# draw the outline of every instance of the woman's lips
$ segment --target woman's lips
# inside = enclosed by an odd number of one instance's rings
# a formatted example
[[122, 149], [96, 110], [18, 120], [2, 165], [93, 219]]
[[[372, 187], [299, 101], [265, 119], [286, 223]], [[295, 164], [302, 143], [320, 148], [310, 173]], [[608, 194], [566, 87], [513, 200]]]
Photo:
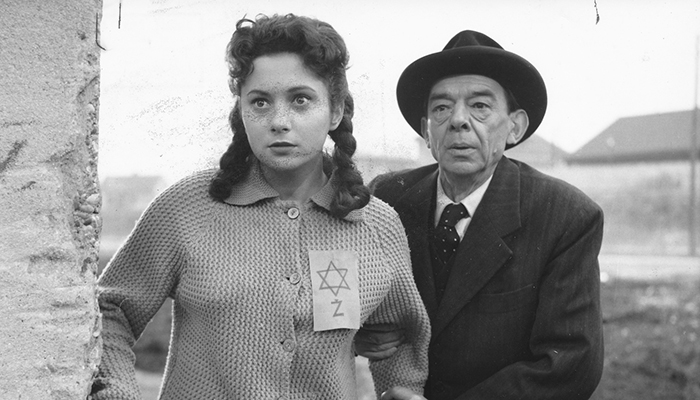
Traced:
[[288, 142], [275, 142], [269, 145], [269, 147], [272, 152], [279, 154], [288, 154], [293, 151], [293, 150], [296, 146], [292, 143]]
[[288, 147], [292, 147], [295, 145], [289, 142], [275, 142], [271, 144], [270, 147], [279, 148]]

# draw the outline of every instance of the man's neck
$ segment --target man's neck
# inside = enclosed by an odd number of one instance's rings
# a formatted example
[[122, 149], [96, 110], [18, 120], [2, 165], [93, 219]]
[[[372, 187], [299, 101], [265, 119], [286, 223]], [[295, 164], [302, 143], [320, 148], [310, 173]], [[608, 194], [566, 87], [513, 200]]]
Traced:
[[471, 194], [486, 182], [492, 175], [493, 171], [489, 174], [480, 174], [476, 176], [471, 176], [467, 177], [463, 176], [456, 176], [445, 172], [441, 170], [439, 174], [440, 182], [445, 193], [452, 201], [456, 203], [460, 202]]

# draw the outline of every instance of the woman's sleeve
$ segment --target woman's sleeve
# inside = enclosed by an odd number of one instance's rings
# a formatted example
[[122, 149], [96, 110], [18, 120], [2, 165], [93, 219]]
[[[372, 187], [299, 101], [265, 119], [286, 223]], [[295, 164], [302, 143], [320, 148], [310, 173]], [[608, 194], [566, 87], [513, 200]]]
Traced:
[[405, 341], [391, 357], [380, 361], [370, 361], [370, 368], [378, 397], [384, 391], [394, 386], [402, 386], [421, 394], [428, 374], [428, 349], [430, 338], [430, 322], [420, 295], [415, 285], [411, 267], [409, 248], [403, 226], [394, 210], [390, 209], [389, 217], [378, 225], [379, 239], [384, 246], [387, 267], [393, 272], [393, 279], [390, 290], [384, 300], [366, 322], [368, 324], [391, 323], [405, 329]]
[[148, 323], [175, 288], [179, 270], [183, 264], [185, 255], [184, 244], [185, 239], [180, 221], [182, 210], [175, 209], [179, 202], [168, 190], [149, 206], [126, 241], [110, 262], [98, 280], [98, 301], [102, 318], [102, 333], [103, 349], [98, 374], [93, 384], [92, 399], [141, 399], [135, 376], [133, 346]]

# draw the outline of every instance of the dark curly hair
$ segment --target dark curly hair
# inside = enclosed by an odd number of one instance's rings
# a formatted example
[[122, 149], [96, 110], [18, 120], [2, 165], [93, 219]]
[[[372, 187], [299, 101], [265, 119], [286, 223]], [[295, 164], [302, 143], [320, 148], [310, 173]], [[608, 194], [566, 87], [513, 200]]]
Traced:
[[[240, 96], [240, 90], [246, 79], [252, 73], [254, 60], [263, 55], [288, 52], [297, 54], [303, 59], [305, 66], [323, 80], [328, 87], [332, 108], [344, 103], [344, 114], [338, 127], [328, 133], [335, 144], [332, 157], [324, 155], [324, 170], [332, 168], [338, 179], [330, 213], [339, 218], [345, 217], [350, 211], [364, 207], [369, 201], [369, 191], [352, 159], [356, 149], [356, 141], [352, 133], [353, 129], [352, 120], [354, 109], [353, 98], [349, 92], [346, 71], [349, 57], [344, 41], [329, 23], [310, 18], [288, 14], [268, 16], [260, 15], [254, 21], [244, 18], [237, 22], [235, 31], [227, 47], [227, 60], [229, 65], [230, 89], [235, 96]], [[220, 168], [210, 184], [209, 193], [214, 199], [222, 201], [230, 195], [233, 185], [245, 178], [255, 157], [249, 145], [238, 103], [229, 114], [229, 123], [233, 133], [232, 143], [220, 159]]]

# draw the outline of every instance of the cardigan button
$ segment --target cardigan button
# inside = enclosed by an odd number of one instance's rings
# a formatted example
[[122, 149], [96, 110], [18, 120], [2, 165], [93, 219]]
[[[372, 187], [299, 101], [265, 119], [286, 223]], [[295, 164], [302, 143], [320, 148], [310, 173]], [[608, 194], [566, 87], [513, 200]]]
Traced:
[[301, 279], [301, 275], [300, 274], [295, 272], [296, 273], [291, 274], [291, 275], [289, 278], [290, 283], [294, 285], [298, 284], [299, 283]]
[[285, 351], [290, 352], [294, 351], [295, 347], [296, 347], [295, 344], [294, 340], [290, 338], [283, 340], [282, 346]]
[[291, 207], [287, 212], [288, 217], [291, 219], [297, 219], [300, 214], [300, 212], [298, 208], [295, 207]]

